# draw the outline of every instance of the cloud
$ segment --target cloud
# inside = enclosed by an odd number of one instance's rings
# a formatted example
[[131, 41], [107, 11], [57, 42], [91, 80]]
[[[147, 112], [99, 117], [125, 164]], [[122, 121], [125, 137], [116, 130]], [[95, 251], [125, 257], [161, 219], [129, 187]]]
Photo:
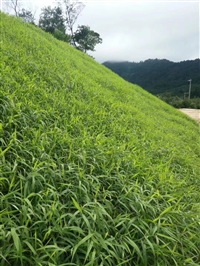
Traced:
[[78, 20], [78, 24], [86, 24], [99, 33], [103, 39], [103, 44], [97, 46], [94, 55], [96, 59], [100, 62], [107, 60], [120, 60], [139, 61], [151, 58], [166, 58], [175, 61], [185, 60], [199, 57], [199, 2], [166, 1], [126, 1], [128, 2], [116, 1], [103, 2], [95, 1], [89, 1]]

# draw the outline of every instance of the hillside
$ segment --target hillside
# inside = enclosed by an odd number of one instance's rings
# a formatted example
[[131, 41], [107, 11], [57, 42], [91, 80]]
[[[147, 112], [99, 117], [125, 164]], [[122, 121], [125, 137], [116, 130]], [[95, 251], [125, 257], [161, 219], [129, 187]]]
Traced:
[[120, 266], [173, 266], [197, 266], [200, 262], [199, 250], [200, 246], [200, 137], [199, 125], [187, 116], [158, 99], [138, 86], [128, 83], [110, 70], [94, 61], [91, 57], [54, 38], [40, 29], [13, 17], [0, 13], [1, 24], [0, 137], [0, 265], [25, 266], [73, 266]]
[[160, 60], [158, 59], [149, 59], [142, 62], [137, 63], [133, 62], [106, 62], [102, 64], [107, 67], [122, 77], [126, 80], [134, 84], [141, 86], [146, 90], [155, 95], [159, 94], [170, 93], [170, 94], [183, 97], [184, 92], [188, 92], [189, 85], [188, 80], [192, 78], [192, 85], [191, 98], [200, 97], [200, 59], [193, 60], [189, 60], [176, 63], [165, 59]]

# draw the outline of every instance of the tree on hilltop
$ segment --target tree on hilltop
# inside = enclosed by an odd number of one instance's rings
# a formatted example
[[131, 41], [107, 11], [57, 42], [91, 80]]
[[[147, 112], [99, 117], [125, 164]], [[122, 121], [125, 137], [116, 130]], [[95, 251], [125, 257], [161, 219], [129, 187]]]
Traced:
[[63, 16], [65, 23], [66, 27], [70, 33], [71, 35], [71, 44], [76, 47], [76, 43], [74, 39], [74, 28], [73, 30], [74, 25], [78, 18], [78, 17], [84, 8], [85, 6], [85, 4], [77, 0], [64, 0], [61, 2], [59, 2], [59, 4], [63, 11], [64, 16]]
[[86, 53], [86, 52], [90, 50], [91, 51], [95, 51], [94, 49], [97, 44], [102, 43], [102, 39], [101, 39], [99, 34], [96, 32], [92, 30], [90, 30], [90, 28], [91, 27], [82, 25], [83, 26], [78, 26], [78, 28], [74, 35], [74, 39], [75, 43], [77, 43], [76, 47], [80, 50]]
[[19, 17], [22, 18], [25, 22], [29, 23], [33, 23], [34, 25], [34, 20], [35, 20], [34, 16], [31, 11], [27, 10], [23, 8], [22, 9], [18, 14]]
[[48, 7], [44, 7], [40, 16], [39, 23], [39, 27], [40, 27], [45, 31], [50, 33], [55, 36], [54, 37], [58, 39], [66, 42], [70, 42], [70, 36], [64, 32], [66, 32], [66, 27], [64, 21], [62, 8], [58, 6], [53, 8], [52, 9], [49, 5]]
[[40, 14], [39, 23], [39, 27], [40, 27], [45, 31], [51, 33], [53, 33], [56, 29], [64, 33], [65, 33], [66, 29], [64, 22], [62, 10], [60, 7], [57, 7], [51, 8], [51, 6], [46, 7], [42, 8], [42, 13]]

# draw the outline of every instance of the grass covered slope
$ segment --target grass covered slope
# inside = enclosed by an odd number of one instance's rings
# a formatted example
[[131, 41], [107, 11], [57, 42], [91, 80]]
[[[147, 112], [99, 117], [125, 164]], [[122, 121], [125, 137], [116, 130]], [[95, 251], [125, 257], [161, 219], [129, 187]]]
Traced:
[[109, 70], [95, 62], [92, 58], [55, 39], [37, 28], [0, 12], [1, 20], [0, 137], [0, 265], [27, 266], [43, 265], [112, 266], [120, 265], [133, 266], [166, 266], [171, 265], [192, 266], [200, 264], [200, 192], [200, 131], [197, 123], [140, 88], [125, 81]]

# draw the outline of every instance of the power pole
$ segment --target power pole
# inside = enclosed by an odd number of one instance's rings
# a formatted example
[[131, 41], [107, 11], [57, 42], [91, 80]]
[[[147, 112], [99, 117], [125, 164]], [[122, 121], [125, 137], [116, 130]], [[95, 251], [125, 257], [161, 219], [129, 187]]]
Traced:
[[189, 82], [189, 90], [188, 97], [190, 100], [191, 90], [191, 83], [192, 79], [188, 80]]

